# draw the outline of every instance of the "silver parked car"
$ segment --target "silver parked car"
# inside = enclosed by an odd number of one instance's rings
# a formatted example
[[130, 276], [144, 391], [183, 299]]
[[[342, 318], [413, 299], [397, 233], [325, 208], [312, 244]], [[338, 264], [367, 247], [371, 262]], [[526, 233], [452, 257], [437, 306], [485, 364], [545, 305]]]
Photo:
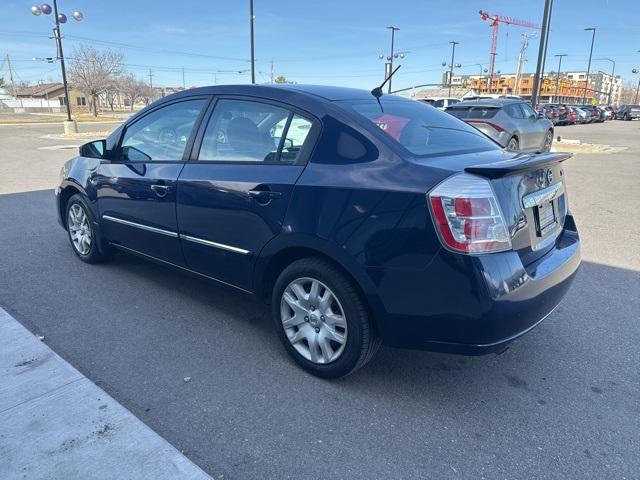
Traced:
[[515, 99], [502, 98], [498, 99], [489, 99], [462, 101], [446, 109], [447, 113], [451, 114], [475, 127], [507, 149], [531, 152], [546, 152], [550, 150], [553, 140], [553, 123], [542, 114], [538, 114], [530, 105], [521, 100]]

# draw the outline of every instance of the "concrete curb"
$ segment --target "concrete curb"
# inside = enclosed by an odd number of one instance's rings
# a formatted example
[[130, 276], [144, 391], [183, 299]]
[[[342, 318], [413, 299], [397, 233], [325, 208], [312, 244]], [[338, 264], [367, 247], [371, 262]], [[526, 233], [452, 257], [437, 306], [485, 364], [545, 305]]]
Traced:
[[136, 479], [174, 479], [207, 480], [212, 478], [116, 401], [35, 337], [0, 307], [0, 478], [5, 479]]

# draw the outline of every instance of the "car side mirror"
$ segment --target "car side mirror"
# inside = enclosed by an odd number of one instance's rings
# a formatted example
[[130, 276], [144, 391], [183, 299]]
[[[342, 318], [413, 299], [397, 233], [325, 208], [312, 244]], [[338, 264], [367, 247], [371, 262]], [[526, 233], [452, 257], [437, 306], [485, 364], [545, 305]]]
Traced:
[[538, 119], [542, 119], [546, 117], [545, 116], [544, 112], [537, 112], [537, 117]]
[[104, 158], [107, 150], [106, 147], [106, 140], [102, 139], [84, 144], [79, 147], [79, 153], [82, 157], [102, 159]]

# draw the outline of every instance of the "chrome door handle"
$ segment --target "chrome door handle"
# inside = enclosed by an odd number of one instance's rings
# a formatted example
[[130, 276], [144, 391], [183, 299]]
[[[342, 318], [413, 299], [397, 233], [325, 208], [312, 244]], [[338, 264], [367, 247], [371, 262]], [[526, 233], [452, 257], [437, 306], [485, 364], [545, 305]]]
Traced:
[[150, 186], [151, 190], [159, 197], [165, 197], [167, 194], [171, 189], [171, 187], [167, 185], [155, 184]]

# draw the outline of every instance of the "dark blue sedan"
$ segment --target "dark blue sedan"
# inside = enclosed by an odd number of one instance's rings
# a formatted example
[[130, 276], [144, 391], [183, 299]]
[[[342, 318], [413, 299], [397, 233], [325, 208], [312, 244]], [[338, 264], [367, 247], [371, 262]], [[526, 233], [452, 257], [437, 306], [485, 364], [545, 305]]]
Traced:
[[244, 85], [192, 89], [159, 100], [129, 119], [106, 139], [81, 146], [80, 155], [65, 164], [56, 193], [59, 218], [78, 257], [89, 264], [105, 260], [117, 249], [189, 272], [258, 297], [271, 305], [276, 328], [287, 351], [303, 368], [321, 377], [339, 377], [354, 371], [372, 358], [381, 343], [393, 346], [472, 355], [503, 351], [510, 342], [535, 326], [555, 309], [569, 288], [580, 261], [580, 240], [569, 209], [562, 163], [568, 154], [525, 155], [506, 151], [473, 127], [425, 103], [353, 89], [291, 85], [274, 87]]

